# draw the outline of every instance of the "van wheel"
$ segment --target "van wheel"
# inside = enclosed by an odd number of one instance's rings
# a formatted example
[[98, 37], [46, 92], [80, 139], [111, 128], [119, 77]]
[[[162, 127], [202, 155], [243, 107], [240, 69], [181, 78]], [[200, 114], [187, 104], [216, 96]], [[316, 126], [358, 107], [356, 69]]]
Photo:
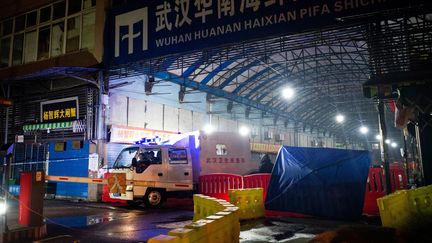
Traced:
[[148, 189], [144, 197], [144, 202], [147, 207], [153, 208], [157, 208], [161, 206], [165, 200], [165, 192], [159, 189], [155, 189], [149, 188], [151, 189]]

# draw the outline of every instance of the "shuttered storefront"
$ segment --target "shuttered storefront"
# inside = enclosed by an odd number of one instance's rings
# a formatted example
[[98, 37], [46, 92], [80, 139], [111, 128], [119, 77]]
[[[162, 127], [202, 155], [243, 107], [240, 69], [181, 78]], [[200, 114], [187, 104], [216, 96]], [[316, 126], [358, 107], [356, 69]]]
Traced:
[[[14, 100], [14, 105], [9, 108], [8, 135], [9, 142], [13, 142], [16, 135], [25, 135], [25, 141], [38, 141], [36, 142], [53, 140], [76, 139], [84, 139], [92, 138], [94, 133], [96, 112], [95, 105], [97, 102], [97, 90], [90, 86], [86, 85], [59, 91], [49, 92], [29, 97], [24, 97]], [[41, 102], [59, 99], [69, 98], [70, 97], [77, 97], [78, 101], [78, 121], [50, 122], [41, 123]], [[0, 113], [2, 128], [4, 132], [6, 109], [1, 109]]]

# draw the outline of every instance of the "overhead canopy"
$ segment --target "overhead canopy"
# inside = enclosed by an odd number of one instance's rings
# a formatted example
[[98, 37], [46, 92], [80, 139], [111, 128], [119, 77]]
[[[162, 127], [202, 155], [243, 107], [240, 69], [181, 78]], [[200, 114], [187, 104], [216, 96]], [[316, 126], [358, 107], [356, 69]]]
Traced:
[[[270, 1], [276, 5], [259, 5], [264, 11], [253, 12], [252, 7], [241, 13], [238, 5], [232, 17], [219, 18], [215, 3], [212, 16], [208, 15], [205, 24], [200, 22], [202, 18], [192, 18], [191, 23], [175, 24], [176, 10], [181, 9], [174, 1], [164, 1], [172, 4], [162, 5], [163, 1], [143, 2], [122, 7], [113, 11], [109, 23], [109, 38], [106, 57], [111, 57], [110, 70], [112, 88], [124, 84], [124, 78], [139, 75], [149, 75], [156, 83], [167, 81], [182, 85], [178, 96], [179, 102], [188, 102], [187, 94], [196, 91], [207, 92], [209, 101], [214, 101], [211, 112], [223, 112], [233, 118], [251, 120], [263, 118], [277, 126], [290, 125], [326, 135], [332, 134], [340, 137], [359, 138], [358, 128], [363, 124], [369, 125], [371, 140], [378, 130], [377, 112], [373, 100], [363, 97], [362, 84], [369, 80], [371, 75], [399, 72], [411, 72], [432, 53], [432, 23], [427, 14], [431, 11], [430, 4], [425, 1], [368, 1], [380, 6], [358, 6], [342, 11], [342, 15], [322, 13], [289, 23], [273, 22], [266, 25], [236, 33], [216, 36], [212, 38], [188, 41], [188, 33], [194, 33], [198, 30], [215, 28], [219, 25], [241, 22], [248, 20], [282, 12], [301, 10], [318, 1]], [[141, 20], [124, 18], [135, 9], [150, 17], [148, 22], [143, 22], [150, 34], [145, 47], [136, 31], [137, 38], [129, 41], [127, 25], [132, 23], [137, 29]], [[295, 88], [295, 97], [291, 100], [284, 100], [280, 94], [285, 85]], [[347, 118], [343, 125], [336, 123], [334, 118], [337, 113], [343, 113]], [[327, 4], [331, 9], [344, 1], [320, 1], [321, 7]], [[398, 138], [401, 134], [389, 128], [390, 137]], [[172, 41], [167, 45], [160, 46], [160, 40]], [[115, 25], [116, 16], [125, 21]], [[189, 13], [192, 17], [195, 6], [191, 4]], [[164, 19], [160, 14], [170, 7]], [[125, 40], [115, 35], [116, 30]], [[144, 12], [143, 5], [149, 6]], [[393, 123], [391, 115], [388, 122]], [[167, 29], [172, 21], [171, 30]]]
[[272, 173], [268, 189], [265, 205], [266, 209], [292, 212], [334, 219], [354, 219], [360, 217], [362, 213], [366, 183], [371, 158], [369, 152], [365, 151], [344, 150], [338, 149], [289, 147], [283, 146], [279, 152]]

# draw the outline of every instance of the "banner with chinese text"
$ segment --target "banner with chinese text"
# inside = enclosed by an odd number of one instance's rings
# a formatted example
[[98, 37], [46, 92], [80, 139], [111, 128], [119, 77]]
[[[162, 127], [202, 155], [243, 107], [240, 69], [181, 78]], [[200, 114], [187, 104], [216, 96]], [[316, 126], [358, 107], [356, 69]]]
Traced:
[[153, 137], [157, 136], [164, 140], [168, 140], [173, 135], [179, 134], [176, 132], [156, 130], [152, 129], [148, 129], [132, 127], [117, 125], [112, 125], [110, 132], [110, 142], [117, 143], [133, 143], [140, 140], [145, 137]]

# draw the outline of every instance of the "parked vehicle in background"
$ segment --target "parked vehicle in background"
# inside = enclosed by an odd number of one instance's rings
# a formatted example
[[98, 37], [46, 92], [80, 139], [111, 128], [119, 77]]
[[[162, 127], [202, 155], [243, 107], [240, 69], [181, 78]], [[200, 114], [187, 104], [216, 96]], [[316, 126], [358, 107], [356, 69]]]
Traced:
[[244, 175], [257, 168], [259, 164], [251, 162], [251, 156], [249, 139], [233, 133], [217, 132], [210, 134], [199, 132], [174, 135], [169, 141], [161, 141], [157, 138], [144, 138], [135, 145], [124, 148], [118, 156], [110, 173], [114, 179], [109, 180], [110, 198], [127, 200], [129, 204], [139, 204], [143, 202], [150, 207], [159, 207], [169, 195], [181, 193], [185, 195], [190, 194], [197, 189], [199, 176], [216, 173], [230, 173]]

